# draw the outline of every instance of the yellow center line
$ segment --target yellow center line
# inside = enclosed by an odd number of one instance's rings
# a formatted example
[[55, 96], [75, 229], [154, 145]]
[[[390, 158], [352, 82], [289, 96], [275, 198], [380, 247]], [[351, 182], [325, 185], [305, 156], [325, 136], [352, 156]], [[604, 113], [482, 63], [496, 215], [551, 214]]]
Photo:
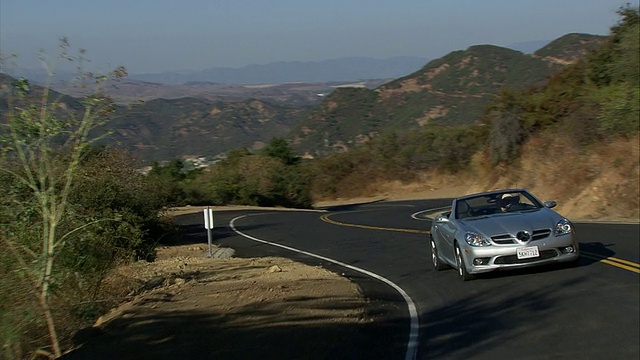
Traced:
[[640, 273], [640, 264], [630, 261], [613, 257], [607, 257], [592, 253], [582, 251], [581, 256], [606, 264], [637, 273]]
[[366, 225], [347, 223], [336, 221], [329, 218], [330, 214], [321, 216], [321, 220], [331, 224], [358, 228], [374, 230], [390, 231], [410, 233], [424, 234], [428, 234], [430, 231], [412, 229], [396, 228], [381, 227]]
[[608, 257], [605, 259], [607, 259], [631, 266], [636, 268], [640, 268], [640, 264], [630, 261], [618, 258], [612, 257]]

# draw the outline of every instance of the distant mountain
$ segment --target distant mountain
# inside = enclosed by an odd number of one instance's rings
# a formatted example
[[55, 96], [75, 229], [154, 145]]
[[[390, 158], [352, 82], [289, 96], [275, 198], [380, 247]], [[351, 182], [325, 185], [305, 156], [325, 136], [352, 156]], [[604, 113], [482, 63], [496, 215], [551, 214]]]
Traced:
[[297, 151], [309, 157], [315, 157], [338, 151], [343, 151], [366, 141], [386, 130], [415, 131], [428, 124], [457, 125], [473, 124], [482, 116], [485, 106], [501, 90], [511, 88], [524, 88], [543, 83], [551, 75], [567, 64], [574, 62], [606, 38], [581, 34], [569, 34], [549, 44], [531, 55], [494, 45], [475, 45], [463, 51], [455, 51], [439, 59], [431, 61], [420, 70], [374, 89], [354, 88], [337, 89], [312, 111], [307, 118], [300, 122], [290, 135]]
[[220, 67], [196, 71], [169, 72], [145, 74], [130, 74], [129, 79], [168, 84], [181, 84], [191, 82], [208, 82], [226, 84], [276, 84], [296, 82], [313, 83], [324, 83], [338, 81], [358, 81], [362, 80], [396, 78], [414, 72], [426, 63], [427, 59], [419, 57], [396, 57], [382, 60], [363, 57], [349, 57], [322, 61], [306, 62], [295, 61], [270, 63], [263, 65], [250, 65], [238, 68], [224, 68]]
[[[255, 99], [246, 99], [234, 102], [187, 97], [176, 99], [158, 99], [133, 104], [116, 106], [116, 111], [110, 115], [111, 119], [104, 127], [96, 130], [99, 134], [108, 131], [112, 133], [103, 141], [107, 144], [130, 152], [144, 163], [181, 158], [188, 155], [212, 158], [231, 149], [242, 147], [257, 149], [263, 146], [274, 137], [281, 136], [289, 131], [305, 114], [309, 110], [308, 106], [290, 106], [280, 105]], [[68, 117], [70, 111], [82, 117], [83, 105], [78, 99], [52, 90], [49, 96], [62, 104], [60, 112], [57, 116]], [[16, 81], [13, 77], [0, 73], [0, 114], [5, 115]], [[41, 100], [42, 88], [37, 85], [33, 85], [27, 99], [37, 104]], [[7, 120], [2, 116], [0, 121]]]
[[594, 49], [608, 38], [605, 36], [599, 36], [577, 33], [572, 33], [559, 38], [551, 42], [545, 46], [534, 52], [534, 56], [542, 58], [548, 61], [554, 61], [562, 63], [571, 63], [576, 61], [588, 53], [587, 52]]
[[[200, 70], [191, 70], [171, 71], [156, 73], [130, 73], [127, 79], [137, 81], [162, 84], [209, 83], [220, 84], [277, 84], [297, 82], [312, 83], [346, 82], [368, 80], [396, 78], [414, 72], [425, 64], [428, 60], [422, 57], [400, 56], [387, 59], [376, 59], [364, 57], [349, 57], [320, 61], [287, 61], [270, 63], [262, 65], [250, 65], [236, 68], [228, 67], [216, 67]], [[69, 82], [74, 79], [76, 72], [64, 69], [57, 69], [53, 79], [49, 78], [46, 71], [40, 68], [6, 68], [5, 72], [14, 77], [24, 77], [38, 83], [58, 83]]]
[[279, 105], [254, 99], [235, 102], [213, 101], [205, 99], [185, 97], [178, 99], [158, 99], [134, 105], [118, 108], [112, 121], [108, 122], [108, 129], [112, 131], [110, 142], [130, 152], [145, 163], [181, 158], [188, 156], [212, 158], [231, 149], [242, 147], [258, 150], [274, 137], [283, 136], [304, 117], [307, 107]]
[[[135, 104], [156, 99], [176, 99], [186, 97], [192, 97], [215, 101], [236, 102], [248, 99], [255, 99], [288, 105], [305, 106], [318, 104], [324, 96], [328, 94], [338, 87], [347, 86], [360, 86], [370, 88], [374, 88], [394, 79], [390, 78], [352, 82], [308, 83], [258, 84], [223, 84], [207, 82], [191, 82], [180, 84], [164, 84], [127, 79], [122, 79], [110, 83], [102, 90], [116, 102], [122, 104]], [[90, 91], [90, 85], [81, 87], [72, 82], [65, 81], [51, 84], [52, 88], [61, 93], [78, 97], [83, 95]]]

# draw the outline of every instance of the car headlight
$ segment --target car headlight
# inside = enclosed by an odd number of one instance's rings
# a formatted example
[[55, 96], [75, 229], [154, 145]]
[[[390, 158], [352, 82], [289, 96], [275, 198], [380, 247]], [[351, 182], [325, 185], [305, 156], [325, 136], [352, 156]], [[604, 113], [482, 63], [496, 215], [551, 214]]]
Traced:
[[465, 240], [469, 245], [478, 247], [483, 246], [490, 246], [491, 244], [487, 239], [480, 235], [476, 233], [472, 232], [467, 232], [465, 235]]
[[571, 223], [570, 221], [566, 219], [562, 219], [556, 224], [555, 229], [555, 234], [556, 236], [568, 234], [573, 232], [573, 228]]

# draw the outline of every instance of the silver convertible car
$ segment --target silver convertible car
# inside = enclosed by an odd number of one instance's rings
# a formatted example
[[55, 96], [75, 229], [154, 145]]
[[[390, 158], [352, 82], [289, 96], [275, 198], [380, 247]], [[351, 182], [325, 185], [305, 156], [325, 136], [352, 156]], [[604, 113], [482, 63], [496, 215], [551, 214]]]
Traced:
[[572, 222], [550, 209], [557, 205], [555, 201], [542, 202], [524, 189], [506, 189], [463, 196], [453, 200], [451, 210], [436, 217], [432, 223], [430, 234], [430, 241], [433, 264], [436, 270], [441, 270], [449, 266], [456, 268], [460, 278], [465, 281], [472, 279], [477, 274], [502, 269], [526, 267], [558, 262], [576, 262], [579, 256], [578, 242]]

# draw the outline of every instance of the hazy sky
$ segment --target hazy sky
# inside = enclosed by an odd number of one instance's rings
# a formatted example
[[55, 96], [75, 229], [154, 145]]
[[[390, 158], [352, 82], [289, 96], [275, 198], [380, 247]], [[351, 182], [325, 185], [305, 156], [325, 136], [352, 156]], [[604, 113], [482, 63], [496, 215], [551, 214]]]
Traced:
[[433, 59], [476, 44], [493, 44], [505, 46], [520, 42], [551, 40], [572, 32], [606, 35], [619, 18], [615, 11], [627, 3], [638, 6], [638, 0], [314, 0], [8, 0], [0, 0], [0, 50], [3, 55], [18, 54], [21, 67], [34, 66], [40, 49], [55, 55], [59, 37], [67, 37], [74, 49], [85, 48], [94, 66], [110, 68], [123, 64], [131, 73], [140, 73], [187, 69], [192, 70], [215, 67], [237, 67], [281, 61], [315, 61], [353, 56], [362, 56], [382, 59], [397, 56], [417, 56]]

